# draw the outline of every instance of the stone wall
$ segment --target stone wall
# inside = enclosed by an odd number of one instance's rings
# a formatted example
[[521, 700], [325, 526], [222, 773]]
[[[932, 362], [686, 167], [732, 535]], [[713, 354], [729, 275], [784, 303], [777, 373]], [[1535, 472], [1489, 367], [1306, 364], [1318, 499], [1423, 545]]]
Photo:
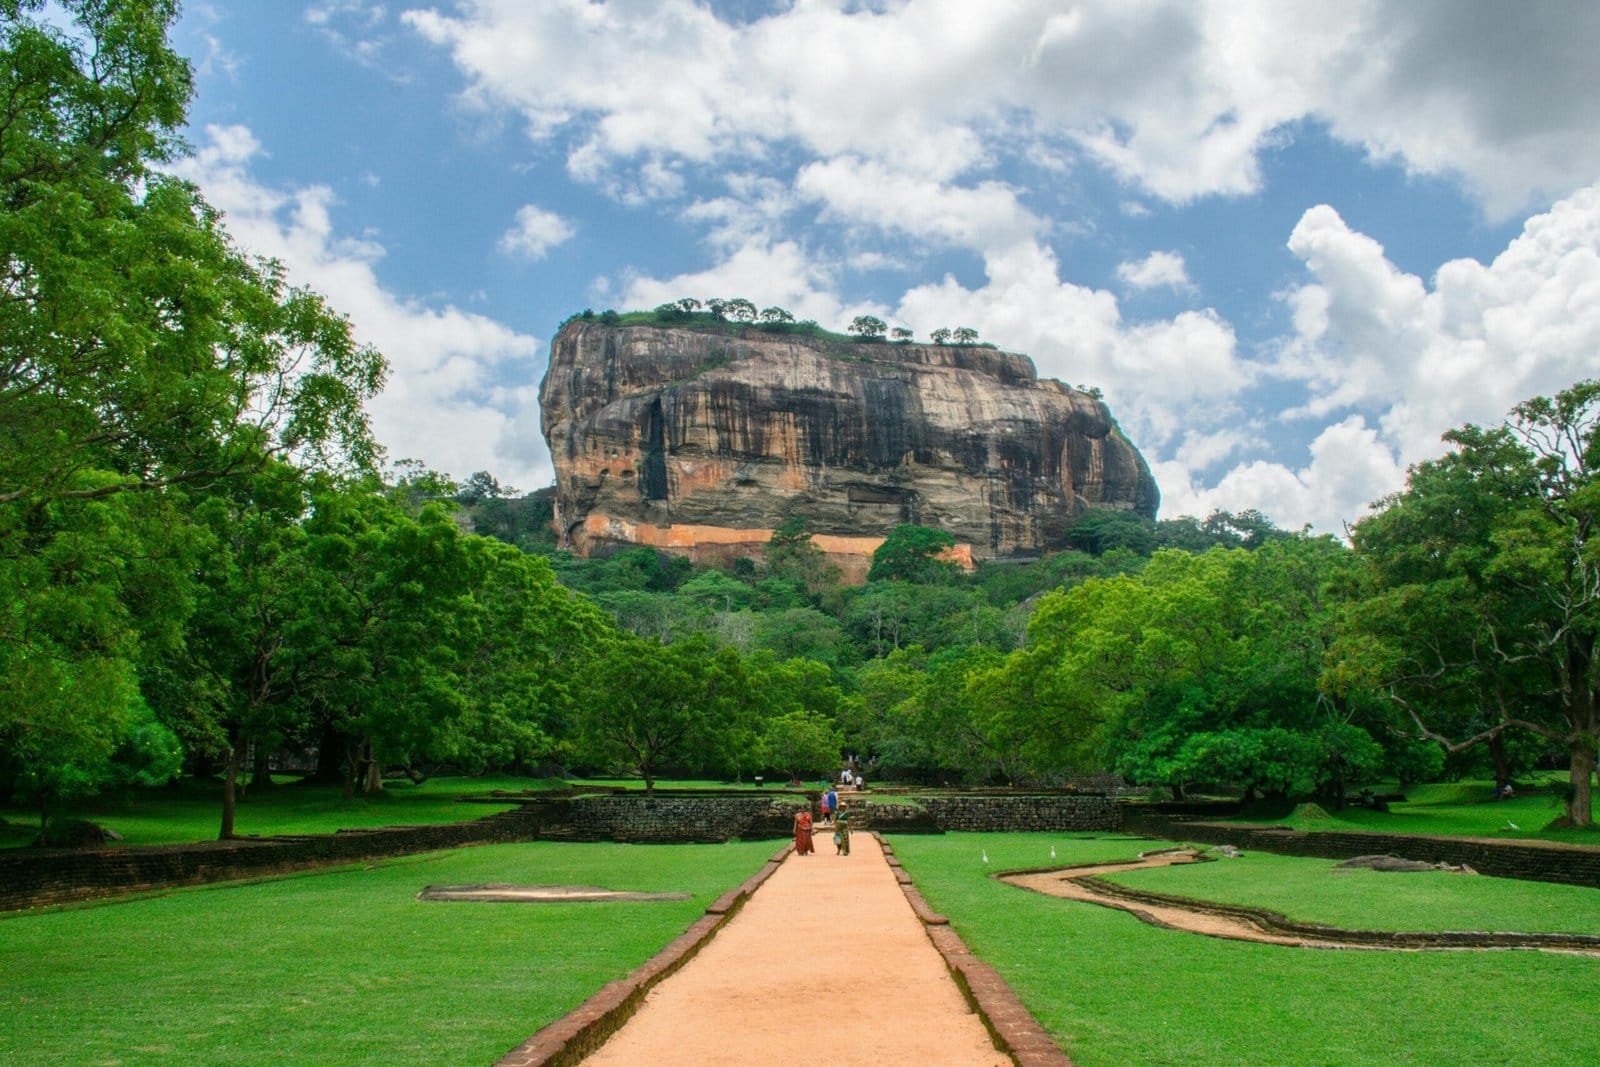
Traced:
[[[809, 801], [815, 814], [816, 792], [754, 796], [742, 794], [660, 794], [650, 799], [638, 794], [575, 797], [571, 802], [571, 828], [575, 838], [643, 842], [704, 841], [788, 836], [797, 801]], [[914, 802], [886, 801], [845, 792], [839, 798], [850, 807], [854, 828], [889, 833], [940, 833], [948, 830], [987, 832], [1040, 831], [1118, 831], [1121, 827], [1121, 810], [1113, 797], [1060, 794], [957, 796], [918, 796]]]
[[1600, 847], [1537, 841], [1508, 841], [1355, 831], [1299, 831], [1278, 827], [1241, 825], [1182, 819], [1130, 810], [1125, 821], [1128, 831], [1178, 841], [1221, 844], [1279, 854], [1335, 859], [1385, 854], [1432, 863], [1467, 864], [1481, 874], [1600, 888]]
[[786, 837], [791, 831], [793, 815], [805, 795], [784, 793], [755, 796], [736, 794], [658, 794], [650, 798], [641, 794], [588, 795], [575, 797], [570, 801], [571, 829], [574, 838], [628, 842], [721, 842], [737, 838]]
[[553, 817], [547, 805], [530, 806], [464, 823], [341, 831], [335, 834], [252, 838], [175, 846], [80, 849], [45, 849], [23, 848], [0, 851], [0, 911], [72, 901], [162, 887], [208, 883], [475, 844], [532, 840]]
[[1026, 831], [1116, 831], [1122, 828], [1121, 810], [1116, 800], [1109, 796], [1044, 794], [1003, 796], [960, 796], [919, 798], [919, 802], [943, 831], [1009, 832]]

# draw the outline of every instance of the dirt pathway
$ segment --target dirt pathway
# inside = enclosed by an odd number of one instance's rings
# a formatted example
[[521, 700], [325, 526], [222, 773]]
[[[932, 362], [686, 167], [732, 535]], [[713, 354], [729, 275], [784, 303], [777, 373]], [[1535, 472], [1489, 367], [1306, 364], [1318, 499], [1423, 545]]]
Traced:
[[823, 1063], [831, 1067], [887, 1067], [891, 1065], [1000, 1067], [1012, 1061], [993, 1047], [983, 1023], [968, 1007], [899, 888], [876, 840], [864, 832], [853, 835], [853, 856], [835, 856], [828, 832], [818, 831], [818, 853], [804, 857], [793, 854], [698, 955], [649, 993], [639, 1012], [584, 1064], [594, 1067], [651, 1067]]

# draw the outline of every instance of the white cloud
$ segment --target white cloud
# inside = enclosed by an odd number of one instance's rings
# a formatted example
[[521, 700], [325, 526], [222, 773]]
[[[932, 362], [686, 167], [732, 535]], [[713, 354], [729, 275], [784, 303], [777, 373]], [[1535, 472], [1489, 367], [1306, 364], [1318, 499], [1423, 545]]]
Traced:
[[1528, 220], [1521, 234], [1488, 265], [1465, 259], [1444, 263], [1430, 284], [1393, 266], [1376, 240], [1351, 230], [1331, 207], [1320, 206], [1307, 211], [1291, 235], [1288, 247], [1303, 259], [1314, 280], [1289, 294], [1295, 329], [1283, 346], [1278, 374], [1306, 383], [1310, 400], [1293, 414], [1323, 416], [1354, 408], [1375, 414], [1386, 438], [1407, 463], [1439, 452], [1439, 434], [1466, 421], [1497, 422], [1520, 400], [1558, 390], [1596, 371], [1600, 336], [1600, 238], [1600, 185], [1591, 185]]
[[499, 246], [503, 252], [531, 261], [544, 257], [551, 248], [571, 238], [576, 231], [573, 225], [558, 215], [530, 204], [522, 207], [517, 211], [514, 224], [500, 239]]
[[208, 200], [225, 213], [228, 231], [245, 249], [283, 261], [294, 284], [307, 285], [326, 296], [333, 308], [350, 317], [359, 340], [375, 345], [391, 362], [389, 386], [370, 406], [375, 433], [394, 459], [416, 458], [458, 477], [486, 468], [508, 482], [529, 487], [547, 484], [552, 479], [548, 457], [527, 442], [527, 398], [498, 384], [504, 378], [531, 380], [540, 342], [491, 318], [447, 305], [437, 306], [390, 292], [375, 271], [385, 249], [372, 240], [341, 237], [333, 221], [334, 196], [319, 185], [286, 190], [261, 185], [250, 175], [249, 164], [263, 149], [249, 128], [207, 127], [205, 141], [193, 158], [182, 161], [174, 170], [200, 186]]
[[823, 219], [839, 221], [853, 227], [881, 230], [977, 250], [1007, 246], [1032, 237], [1041, 227], [1041, 222], [1020, 205], [1015, 189], [999, 181], [985, 181], [972, 188], [958, 188], [876, 162], [847, 156], [802, 166], [794, 181], [798, 195], [824, 204]]
[[796, 144], [813, 158], [873, 161], [943, 184], [985, 166], [996, 152], [1015, 151], [1058, 170], [1069, 165], [1059, 149], [1069, 144], [1148, 193], [1173, 201], [1253, 191], [1260, 184], [1259, 154], [1301, 121], [1323, 122], [1335, 136], [1417, 173], [1461, 175], [1494, 215], [1503, 215], [1538, 195], [1558, 194], [1600, 173], [1600, 147], [1589, 118], [1600, 109], [1600, 82], [1590, 76], [1600, 8], [1592, 5], [1507, 5], [1488, 0], [1356, 0], [1331, 6], [1314, 0], [1095, 2], [1063, 7], [1052, 0], [975, 5], [968, 0], [913, 0], [882, 6], [804, 0], [737, 24], [690, 0], [544, 0], [462, 0], [452, 15], [431, 8], [405, 12], [406, 25], [453, 56], [474, 105], [518, 111], [535, 139], [569, 126], [580, 132], [573, 172], [598, 175], [629, 159], [704, 163], [766, 158], [775, 145]]
[[1233, 467], [1212, 487], [1198, 485], [1188, 459], [1171, 459], [1151, 464], [1163, 493], [1162, 514], [1205, 516], [1218, 509], [1237, 511], [1255, 508], [1288, 529], [1308, 524], [1320, 532], [1340, 535], [1366, 512], [1371, 501], [1403, 484], [1405, 469], [1396, 460], [1392, 449], [1357, 415], [1325, 428], [1311, 445], [1309, 463], [1297, 471], [1281, 463], [1257, 460]]
[[327, 0], [327, 2], [310, 4], [301, 17], [338, 51], [366, 66], [377, 66], [386, 41], [380, 32], [390, 17], [386, 5], [365, 0]]
[[1207, 487], [1196, 475], [1206, 464], [1185, 446], [1153, 463], [1167, 514], [1205, 514], [1214, 509], [1256, 507], [1286, 526], [1310, 523], [1323, 532], [1342, 533], [1375, 499], [1403, 488], [1407, 466], [1443, 453], [1442, 433], [1464, 423], [1498, 424], [1520, 400], [1553, 393], [1597, 372], [1600, 323], [1592, 310], [1600, 305], [1600, 184], [1579, 191], [1528, 221], [1521, 235], [1489, 264], [1457, 259], [1442, 266], [1429, 285], [1393, 266], [1376, 240], [1352, 230], [1326, 205], [1307, 210], [1290, 238], [1289, 247], [1305, 261], [1314, 281], [1288, 294], [1295, 321], [1273, 373], [1305, 386], [1310, 399], [1284, 417], [1317, 418], [1348, 412], [1316, 435], [1304, 466], [1259, 459], [1237, 465]]
[[1184, 259], [1179, 253], [1166, 251], [1151, 252], [1144, 260], [1124, 262], [1117, 267], [1117, 276], [1130, 287], [1141, 290], [1166, 287], [1181, 290], [1189, 290], [1194, 287], [1188, 276]]

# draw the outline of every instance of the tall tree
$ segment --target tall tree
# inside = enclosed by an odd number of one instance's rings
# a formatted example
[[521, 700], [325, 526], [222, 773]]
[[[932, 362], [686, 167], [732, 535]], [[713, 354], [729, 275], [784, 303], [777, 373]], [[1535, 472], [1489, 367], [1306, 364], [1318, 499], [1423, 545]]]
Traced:
[[472, 603], [473, 565], [461, 534], [446, 504], [427, 503], [414, 518], [394, 500], [364, 483], [319, 492], [307, 524], [307, 552], [317, 573], [315, 608], [304, 614], [302, 687], [311, 703], [346, 742], [346, 790], [352, 792], [359, 779], [367, 791], [381, 790], [383, 767], [430, 759], [446, 744], [466, 710], [462, 663], [478, 645], [481, 620]]
[[279, 265], [252, 259], [236, 249], [197, 190], [157, 169], [175, 156], [192, 86], [188, 64], [167, 45], [175, 0], [7, 0], [0, 4], [0, 340], [0, 593], [10, 609], [0, 617], [0, 670], [8, 680], [0, 706], [0, 742], [19, 751], [62, 750], [44, 740], [61, 729], [100, 748], [115, 743], [139, 665], [181, 629], [195, 543], [185, 495], [258, 471], [276, 455], [327, 466], [371, 463], [376, 451], [361, 404], [382, 382], [382, 357], [353, 341], [349, 326], [314, 294], [290, 287]]
[[670, 646], [620, 633], [603, 645], [591, 663], [575, 718], [581, 750], [597, 762], [620, 762], [640, 774], [651, 793], [660, 770], [669, 764], [697, 770], [716, 756], [721, 734], [733, 718], [753, 701], [748, 678], [738, 654], [730, 649], [715, 649], [699, 634]]
[[1404, 708], [1422, 733], [1452, 748], [1494, 740], [1510, 728], [1531, 733], [1565, 748], [1569, 765], [1567, 817], [1573, 825], [1590, 826], [1597, 740], [1600, 736], [1600, 542], [1600, 382], [1588, 379], [1557, 394], [1520, 403], [1500, 428], [1465, 426], [1446, 435], [1454, 450], [1413, 470], [1407, 487], [1352, 532], [1357, 550], [1370, 566], [1378, 607], [1357, 620], [1357, 633], [1383, 669], [1350, 683], [1368, 682]]
[[275, 463], [249, 479], [229, 483], [227, 492], [214, 493], [197, 503], [195, 515], [211, 537], [195, 570], [194, 609], [173, 672], [185, 680], [191, 698], [174, 702], [169, 714], [186, 707], [195, 713], [183, 721], [191, 748], [223, 759], [224, 769], [220, 838], [234, 837], [236, 789], [241, 757], [253, 747], [264, 754], [295, 730], [294, 655], [289, 646], [297, 629], [305, 630], [305, 617], [317, 595], [304, 549], [306, 537], [300, 524], [308, 508], [308, 489], [298, 469]]

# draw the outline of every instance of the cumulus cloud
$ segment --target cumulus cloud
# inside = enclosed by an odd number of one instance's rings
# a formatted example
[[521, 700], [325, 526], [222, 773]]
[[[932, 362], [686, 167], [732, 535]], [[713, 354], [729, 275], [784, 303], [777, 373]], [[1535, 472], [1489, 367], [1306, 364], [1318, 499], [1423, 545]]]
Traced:
[[1150, 194], [1175, 202], [1257, 189], [1260, 154], [1300, 121], [1321, 121], [1338, 137], [1417, 173], [1459, 175], [1497, 217], [1540, 195], [1557, 195], [1600, 172], [1600, 142], [1591, 136], [1589, 117], [1600, 110], [1600, 83], [1591, 77], [1593, 41], [1600, 37], [1600, 6], [1575, 4], [1520, 6], [1485, 0], [1352, 0], [1348, 3], [1160, 0], [1135, 5], [1109, 0], [1063, 8], [1051, 0], [976, 6], [965, 0], [911, 0], [890, 6], [803, 2], [736, 23], [691, 0], [549, 0], [541, 4], [464, 0], [452, 14], [426, 7], [401, 16], [411, 29], [449, 53], [467, 80], [466, 98], [476, 106], [517, 111], [536, 140], [568, 127], [580, 133], [570, 158], [577, 174], [601, 175], [621, 160], [710, 162], [766, 158], [776, 145], [796, 144], [812, 158], [871, 160], [948, 183], [1007, 150], [1056, 161], [1067, 144]]
[[1173, 458], [1151, 464], [1163, 493], [1162, 514], [1205, 516], [1218, 509], [1237, 511], [1255, 508], [1289, 529], [1309, 525], [1319, 532], [1341, 534], [1364, 514], [1376, 498], [1403, 485], [1405, 468], [1397, 462], [1394, 452], [1360, 416], [1352, 416], [1323, 430], [1309, 448], [1309, 461], [1298, 470], [1282, 463], [1256, 460], [1234, 466], [1212, 486], [1199, 485], [1189, 460]]
[[1430, 284], [1393, 266], [1376, 240], [1350, 229], [1332, 208], [1320, 205], [1306, 212], [1288, 240], [1314, 280], [1285, 295], [1293, 310], [1293, 329], [1282, 341], [1272, 375], [1305, 388], [1306, 402], [1283, 413], [1286, 419], [1341, 418], [1317, 432], [1304, 463], [1260, 458], [1237, 464], [1209, 484], [1200, 475], [1207, 457], [1188, 446], [1158, 450], [1154, 467], [1167, 515], [1256, 507], [1289, 527], [1309, 523], [1321, 531], [1339, 533], [1366, 512], [1368, 504], [1403, 487], [1408, 466], [1443, 453], [1442, 433], [1463, 423], [1498, 424], [1516, 403], [1534, 396], [1552, 394], [1580, 379], [1596, 375], [1600, 325], [1591, 310], [1600, 305], [1600, 184], [1584, 188], [1528, 220], [1521, 234], [1488, 265], [1467, 258], [1443, 264]]
[[971, 188], [954, 187], [872, 161], [849, 156], [806, 164], [798, 173], [794, 183], [798, 196], [824, 204], [823, 219], [843, 222], [849, 226], [891, 232], [977, 250], [1006, 246], [1035, 235], [1042, 223], [1019, 204], [1016, 190], [999, 181], [984, 181]]
[[576, 233], [575, 226], [558, 215], [531, 204], [521, 207], [516, 214], [514, 224], [500, 239], [499, 247], [505, 253], [529, 260], [537, 260], [544, 257], [551, 248], [571, 238]]
[[302, 14], [303, 21], [312, 27], [337, 50], [366, 66], [378, 66], [385, 43], [382, 31], [390, 16], [386, 5], [362, 0], [327, 0], [309, 5]]
[[1283, 344], [1277, 373], [1307, 385], [1308, 403], [1289, 414], [1322, 417], [1355, 408], [1376, 415], [1386, 438], [1407, 462], [1438, 452], [1438, 434], [1465, 421], [1496, 422], [1518, 401], [1557, 390], [1595, 372], [1600, 340], [1600, 250], [1600, 186], [1589, 185], [1528, 220], [1521, 234], [1488, 265], [1464, 258], [1443, 264], [1430, 284], [1393, 266], [1376, 240], [1352, 230], [1332, 208], [1320, 205], [1306, 212], [1290, 236], [1289, 248], [1304, 261], [1313, 281], [1288, 293], [1295, 329]]
[[527, 441], [527, 398], [498, 384], [505, 376], [529, 381], [541, 342], [488, 317], [395, 294], [384, 286], [375, 270], [385, 251], [375, 240], [341, 237], [333, 219], [337, 201], [330, 189], [316, 185], [284, 190], [258, 183], [250, 173], [250, 162], [264, 150], [252, 131], [242, 126], [210, 127], [196, 155], [174, 169], [200, 186], [209, 201], [225, 213], [227, 229], [244, 249], [283, 261], [293, 282], [321, 292], [337, 310], [351, 318], [360, 341], [373, 344], [388, 357], [392, 367], [389, 385], [370, 405], [375, 433], [394, 458], [418, 458], [457, 477], [487, 468], [508, 482], [530, 486], [548, 484], [551, 474], [548, 456]]
[[1156, 251], [1141, 260], [1121, 263], [1117, 268], [1117, 277], [1132, 288], [1141, 290], [1159, 288], [1186, 290], [1192, 289], [1193, 285], [1188, 276], [1185, 261], [1180, 254], [1168, 251]]

